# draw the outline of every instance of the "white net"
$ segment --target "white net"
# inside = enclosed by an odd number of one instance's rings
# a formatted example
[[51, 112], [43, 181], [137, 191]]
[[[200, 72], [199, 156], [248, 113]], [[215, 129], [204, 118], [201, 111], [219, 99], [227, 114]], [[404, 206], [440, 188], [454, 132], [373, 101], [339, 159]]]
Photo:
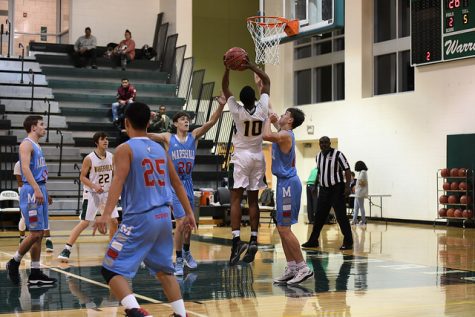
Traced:
[[275, 65], [279, 63], [279, 43], [286, 24], [284, 19], [275, 17], [252, 17], [247, 20], [247, 27], [253, 39], [255, 46], [255, 51], [256, 55], [255, 62], [258, 64], [273, 64]]

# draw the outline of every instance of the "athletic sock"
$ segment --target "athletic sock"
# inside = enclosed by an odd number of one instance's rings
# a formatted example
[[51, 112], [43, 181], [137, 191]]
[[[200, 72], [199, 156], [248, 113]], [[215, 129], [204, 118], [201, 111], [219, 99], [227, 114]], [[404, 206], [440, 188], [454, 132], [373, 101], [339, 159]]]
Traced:
[[72, 247], [73, 246], [69, 244], [65, 244], [65, 248], [66, 250], [71, 251]]
[[301, 262], [296, 264], [296, 269], [299, 270], [303, 269], [303, 268], [307, 267], [307, 265], [305, 261], [303, 261]]
[[181, 251], [176, 251], [176, 258], [182, 258], [182, 251], [180, 250]]
[[19, 254], [19, 253], [17, 250], [13, 258], [16, 262], [20, 263], [24, 255]]
[[40, 261], [31, 261], [31, 269], [38, 269], [39, 271], [40, 267]]
[[296, 271], [297, 269], [297, 265], [295, 261], [291, 261], [287, 262], [287, 267], [292, 271]]
[[257, 239], [258, 233], [257, 231], [252, 231], [251, 233], [250, 242], [254, 242], [253, 241], [257, 243]]
[[190, 251], [190, 244], [183, 244], [183, 251], [188, 252]]
[[232, 234], [233, 239], [237, 237], [240, 237], [240, 230], [234, 230], [233, 229]]
[[170, 303], [175, 314], [176, 314], [180, 316], [187, 316], [183, 299], [181, 299]]
[[120, 301], [123, 306], [127, 309], [140, 308], [140, 307], [134, 295], [133, 294], [129, 294]]

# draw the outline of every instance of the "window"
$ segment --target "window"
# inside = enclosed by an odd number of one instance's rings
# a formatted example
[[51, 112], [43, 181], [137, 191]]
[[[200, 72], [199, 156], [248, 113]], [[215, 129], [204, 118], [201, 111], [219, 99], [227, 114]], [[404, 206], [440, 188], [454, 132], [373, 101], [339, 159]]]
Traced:
[[309, 68], [308, 70], [298, 71], [296, 73], [295, 79], [295, 83], [297, 94], [296, 93], [297, 99], [297, 101], [296, 99], [298, 105], [306, 104], [310, 104], [312, 100], [311, 95], [312, 95], [311, 82], [312, 82], [311, 77], [311, 71]]
[[374, 42], [373, 46], [374, 64], [374, 78], [373, 91], [374, 95], [388, 94], [414, 90], [414, 70], [410, 63], [410, 0], [374, 0]]
[[344, 73], [344, 29], [331, 32], [295, 41], [294, 46], [294, 77], [295, 93], [294, 100], [297, 105], [317, 103], [344, 99], [345, 80]]

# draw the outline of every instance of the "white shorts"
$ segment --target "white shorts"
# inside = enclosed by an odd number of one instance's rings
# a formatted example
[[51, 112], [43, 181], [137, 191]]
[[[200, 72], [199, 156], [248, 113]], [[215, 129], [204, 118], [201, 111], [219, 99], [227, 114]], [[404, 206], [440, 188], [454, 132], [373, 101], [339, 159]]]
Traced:
[[[86, 191], [83, 196], [83, 206], [82, 211], [80, 215], [80, 220], [94, 221], [98, 211], [102, 213], [104, 207], [108, 196], [108, 191], [100, 194], [93, 192]], [[115, 207], [112, 213], [111, 218], [119, 218], [117, 207]]]
[[264, 154], [261, 152], [253, 152], [240, 149], [234, 152], [230, 162], [234, 164], [233, 181], [233, 188], [245, 188], [246, 190], [253, 191], [263, 189], [267, 187], [264, 182], [265, 170], [266, 170]]

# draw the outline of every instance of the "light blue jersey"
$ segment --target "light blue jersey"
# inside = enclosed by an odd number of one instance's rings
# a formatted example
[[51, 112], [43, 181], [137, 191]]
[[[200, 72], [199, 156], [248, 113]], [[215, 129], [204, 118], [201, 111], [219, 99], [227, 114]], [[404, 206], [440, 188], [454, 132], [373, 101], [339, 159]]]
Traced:
[[[32, 143], [33, 147], [33, 150], [31, 154], [30, 164], [29, 166], [35, 180], [38, 184], [45, 183], [48, 178], [48, 171], [44, 155], [41, 148], [38, 143], [29, 138], [25, 138], [24, 141], [28, 141]], [[21, 175], [23, 183], [28, 184], [26, 178], [21, 168]], [[20, 159], [20, 167], [21, 165], [21, 157]]]
[[[42, 204], [37, 204], [35, 197], [34, 188], [27, 182], [26, 178], [21, 168], [21, 176], [24, 184], [20, 193], [20, 209], [28, 230], [33, 231], [41, 231], [49, 228], [48, 219], [48, 195], [45, 183], [48, 178], [48, 171], [42, 150], [38, 143], [29, 138], [25, 138], [24, 140], [32, 143], [33, 147], [33, 151], [31, 152], [30, 163], [29, 167], [36, 182], [39, 186], [43, 196], [44, 200]], [[20, 167], [21, 165], [21, 156], [20, 158]]]
[[[192, 134], [193, 133], [188, 133], [186, 139], [183, 143], [177, 138], [176, 134], [172, 134], [170, 138], [170, 143], [168, 151], [169, 155], [173, 162], [176, 171], [184, 187], [191, 205], [192, 207], [194, 203], [193, 185], [192, 180], [192, 174], [196, 152], [196, 141]], [[175, 218], [178, 219], [185, 216], [185, 211], [174, 191], [172, 189], [173, 195], [173, 213]]]
[[302, 190], [302, 186], [295, 167], [295, 140], [293, 131], [287, 131], [290, 133], [292, 140], [292, 145], [289, 153], [283, 153], [280, 149], [279, 145], [275, 143], [272, 144], [272, 173], [277, 176], [276, 197], [276, 216], [277, 224], [281, 226], [289, 226], [298, 222], [298, 216], [300, 208], [300, 203]]
[[272, 144], [272, 172], [276, 177], [281, 178], [290, 178], [297, 175], [297, 172], [295, 166], [295, 139], [293, 131], [289, 130], [291, 131], [287, 131], [291, 136], [292, 141], [292, 145], [289, 153], [282, 153], [279, 146], [276, 142]]
[[171, 193], [171, 186], [167, 166], [167, 158], [166, 153], [162, 146], [146, 137], [135, 137], [126, 142], [132, 150], [132, 160], [129, 173], [123, 187], [121, 196], [123, 215], [144, 213], [148, 211], [162, 206], [171, 205], [172, 198]]
[[170, 181], [168, 171], [166, 152], [162, 146], [146, 137], [135, 137], [126, 142], [132, 150], [132, 160], [129, 173], [123, 187], [122, 196], [123, 219], [116, 233], [109, 244], [103, 263], [104, 268], [130, 279], [134, 277], [141, 263], [144, 262], [152, 274], [162, 272], [173, 275], [174, 269], [172, 258], [173, 246], [172, 226], [170, 208], [172, 198]]
[[196, 149], [196, 143], [192, 133], [188, 133], [185, 142], [182, 143], [175, 134], [172, 134], [170, 138], [170, 142], [168, 151], [169, 155], [173, 162], [173, 164], [178, 175], [181, 180], [190, 179], [190, 181], [192, 177], [192, 173], [194, 166], [195, 157]]

